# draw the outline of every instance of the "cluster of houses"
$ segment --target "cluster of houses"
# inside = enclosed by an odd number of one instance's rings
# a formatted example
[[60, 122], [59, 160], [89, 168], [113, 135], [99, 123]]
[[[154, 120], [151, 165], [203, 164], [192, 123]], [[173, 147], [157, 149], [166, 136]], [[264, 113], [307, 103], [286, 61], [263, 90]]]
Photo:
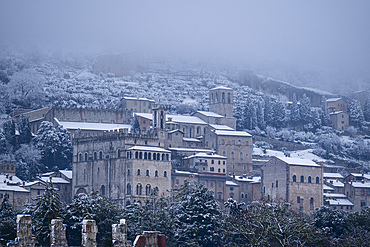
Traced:
[[[166, 114], [166, 107], [146, 98], [126, 97], [122, 99], [123, 109], [66, 108], [45, 108], [24, 113], [29, 118], [32, 131], [36, 132], [42, 121], [49, 121], [58, 126], [62, 126], [70, 132], [73, 148], [73, 170], [55, 172], [43, 174], [33, 182], [23, 182], [15, 176], [15, 164], [11, 162], [0, 163], [0, 201], [7, 193], [15, 209], [20, 210], [29, 202], [42, 192], [45, 183], [51, 180], [60, 193], [62, 202], [69, 203], [76, 194], [98, 192], [125, 207], [133, 203], [142, 203], [156, 196], [168, 196], [171, 190], [179, 186], [186, 180], [195, 185], [204, 185], [213, 192], [215, 197], [222, 205], [229, 198], [246, 203], [263, 198], [272, 201], [281, 200], [290, 202], [293, 208], [300, 211], [310, 213], [322, 205], [350, 211], [359, 211], [361, 207], [369, 205], [370, 191], [370, 175], [353, 173], [345, 178], [339, 174], [326, 172], [324, 166], [307, 159], [296, 159], [285, 157], [273, 157], [258, 167], [257, 177], [252, 157], [253, 142], [252, 135], [244, 131], [236, 131], [236, 120], [233, 116], [233, 90], [225, 87], [217, 87], [209, 91], [209, 111], [198, 111], [191, 116]], [[345, 114], [345, 107], [339, 99], [326, 101], [333, 114]], [[348, 114], [347, 119], [337, 128], [344, 129], [348, 128]]]

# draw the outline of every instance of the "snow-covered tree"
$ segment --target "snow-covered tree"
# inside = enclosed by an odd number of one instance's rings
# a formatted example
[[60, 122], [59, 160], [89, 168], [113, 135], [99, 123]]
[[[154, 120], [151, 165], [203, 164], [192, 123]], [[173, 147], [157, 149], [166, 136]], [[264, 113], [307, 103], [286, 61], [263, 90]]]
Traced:
[[322, 100], [321, 107], [321, 121], [323, 126], [328, 126], [330, 122], [330, 118], [329, 111], [326, 100], [325, 96], [324, 95]]
[[198, 186], [194, 188], [190, 187], [190, 184], [186, 181], [179, 190], [171, 209], [171, 214], [174, 219], [175, 236], [174, 237], [174, 244], [180, 246], [217, 246], [221, 244], [221, 236], [220, 232], [221, 222], [221, 214], [219, 205], [211, 191], [204, 186]]
[[370, 122], [370, 92], [366, 98], [364, 108], [363, 115], [364, 113], [364, 119], [369, 122]]
[[18, 137], [18, 144], [29, 144], [32, 138], [32, 136], [30, 124], [27, 116], [21, 115], [19, 120], [18, 127], [19, 136]]
[[302, 124], [306, 124], [310, 122], [311, 120], [311, 110], [310, 99], [305, 95], [307, 94], [303, 94], [302, 98], [300, 101], [300, 112], [301, 122]]
[[7, 150], [7, 145], [6, 138], [4, 134], [0, 128], [0, 154], [5, 154]]
[[16, 147], [16, 126], [14, 120], [9, 120], [3, 123], [3, 131], [5, 138], [7, 142], [11, 147], [12, 149]]
[[39, 174], [43, 171], [43, 167], [40, 162], [41, 158], [41, 155], [38, 149], [37, 149], [32, 146], [26, 144], [22, 144], [19, 149], [15, 152], [16, 166], [17, 164], [16, 174], [18, 177], [25, 181], [29, 180], [30, 181], [34, 179]]
[[109, 242], [111, 238], [111, 231], [112, 233], [111, 225], [118, 223], [122, 213], [116, 204], [112, 201], [96, 193], [88, 195], [84, 194], [80, 194], [76, 196], [73, 200], [71, 204], [67, 205], [64, 211], [62, 216], [66, 225], [67, 223], [67, 237], [69, 246], [75, 246], [80, 245], [81, 241], [81, 224], [84, 219], [93, 219], [95, 220], [99, 230], [97, 235], [97, 239], [99, 246], [102, 246], [105, 241]]
[[356, 127], [361, 127], [364, 120], [364, 116], [361, 108], [359, 100], [356, 98], [352, 98], [354, 99], [351, 99], [348, 105], [349, 116], [350, 124]]
[[298, 104], [297, 98], [295, 92], [293, 95], [293, 100], [290, 109], [290, 120], [294, 127], [296, 127], [297, 123], [298, 125], [301, 119], [300, 112], [300, 108]]
[[260, 128], [262, 130], [264, 130], [266, 128], [266, 124], [264, 116], [264, 103], [263, 98], [262, 100], [258, 102], [257, 115], [257, 120], [258, 124], [257, 122], [258, 128]]
[[32, 218], [32, 223], [34, 231], [35, 236], [39, 244], [43, 246], [50, 246], [50, 226], [51, 220], [61, 216], [62, 204], [60, 201], [60, 197], [57, 190], [50, 181], [45, 184], [45, 191], [41, 195], [36, 198], [36, 205], [29, 205], [24, 211], [24, 213], [31, 214]]
[[9, 195], [5, 194], [1, 203], [0, 208], [0, 244], [1, 244], [5, 246], [7, 242], [8, 242], [15, 239], [16, 235], [16, 216], [12, 206], [9, 202]]
[[71, 141], [69, 132], [64, 128], [60, 127], [57, 127], [57, 134], [59, 138], [59, 144], [58, 149], [56, 155], [56, 161], [57, 161], [56, 165], [58, 169], [62, 169], [71, 168], [72, 160], [73, 149]]
[[271, 124], [275, 127], [278, 128], [284, 127], [286, 122], [286, 107], [284, 103], [280, 101], [276, 101], [278, 102], [274, 102], [272, 108], [272, 112], [273, 112]]
[[272, 126], [273, 124], [273, 113], [274, 115], [272, 108], [272, 104], [269, 97], [265, 97], [264, 103], [265, 101], [264, 114], [264, 118], [267, 125]]

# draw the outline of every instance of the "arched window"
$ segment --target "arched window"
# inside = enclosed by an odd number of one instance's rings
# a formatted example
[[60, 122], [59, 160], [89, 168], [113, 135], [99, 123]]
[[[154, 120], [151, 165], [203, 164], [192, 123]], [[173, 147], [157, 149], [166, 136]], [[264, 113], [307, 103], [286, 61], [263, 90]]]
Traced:
[[227, 103], [231, 103], [231, 95], [232, 94], [228, 93], [228, 99]]
[[234, 152], [231, 152], [231, 158], [234, 159]]
[[296, 175], [293, 175], [292, 180], [293, 178], [293, 182], [296, 182]]
[[243, 153], [241, 151], [239, 155], [240, 160], [242, 160], [243, 156]]
[[159, 192], [159, 188], [157, 187], [155, 187], [155, 193], [157, 196]]
[[146, 161], [147, 157], [147, 152], [144, 152], [144, 158]]
[[319, 177], [316, 177], [316, 184], [319, 184]]
[[131, 195], [131, 186], [128, 182], [127, 187], [127, 192], [126, 190], [127, 195]]
[[212, 158], [211, 163], [212, 164], [214, 164], [214, 160]]
[[164, 171], [164, 177], [167, 177], [167, 171]]
[[101, 150], [99, 153], [99, 159], [102, 160], [103, 158], [103, 154]]
[[165, 154], [162, 154], [162, 160], [165, 160]]
[[142, 186], [139, 182], [139, 184], [137, 184], [136, 193], [138, 195], [142, 195]]
[[156, 153], [153, 153], [153, 160], [156, 160]]
[[225, 93], [223, 91], [222, 96], [222, 103], [225, 103]]
[[303, 183], [304, 183], [304, 176], [301, 176], [300, 178], [300, 182]]
[[117, 154], [118, 158], [121, 158], [121, 150], [118, 150], [118, 156]]
[[158, 177], [158, 171], [156, 169], [155, 173], [155, 177]]
[[79, 157], [79, 161], [82, 162], [82, 154], [80, 152]]
[[94, 152], [94, 160], [97, 160], [97, 152]]
[[309, 183], [313, 182], [311, 180], [311, 176], [309, 176], [308, 179], [308, 183]]
[[146, 176], [149, 176], [149, 170], [146, 170]]
[[149, 151], [148, 156], [148, 160], [151, 160], [151, 153]]
[[314, 208], [314, 200], [311, 196], [310, 203], [310, 210], [313, 210]]
[[138, 159], [138, 152], [136, 150], [135, 155], [135, 159]]
[[130, 176], [130, 169], [128, 169], [127, 174], [127, 176]]
[[105, 195], [105, 186], [103, 185], [101, 185], [101, 194], [104, 195]]
[[160, 154], [158, 152], [157, 156], [157, 160], [160, 160]]
[[137, 175], [140, 176], [140, 169], [137, 170]]
[[169, 154], [166, 154], [166, 159], [168, 162], [169, 158]]
[[143, 156], [142, 152], [139, 152], [139, 159], [142, 159], [143, 157]]
[[198, 125], [197, 130], [197, 134], [200, 134], [201, 133], [201, 129]]
[[146, 195], [149, 196], [151, 191], [151, 186], [152, 185], [148, 184], [146, 186]]

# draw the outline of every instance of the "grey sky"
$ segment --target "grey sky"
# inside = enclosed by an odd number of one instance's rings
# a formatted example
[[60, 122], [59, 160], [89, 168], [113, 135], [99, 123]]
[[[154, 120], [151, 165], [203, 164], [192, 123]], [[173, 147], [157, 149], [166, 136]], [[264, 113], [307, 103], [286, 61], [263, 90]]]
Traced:
[[48, 48], [53, 47], [76, 50], [94, 50], [98, 52], [120, 52], [137, 50], [156, 55], [173, 54], [178, 56], [195, 57], [225, 61], [271, 62], [287, 66], [292, 65], [335, 68], [366, 71], [370, 64], [370, 1], [8, 1], [0, 0], [0, 41], [4, 43], [12, 41], [39, 44]]

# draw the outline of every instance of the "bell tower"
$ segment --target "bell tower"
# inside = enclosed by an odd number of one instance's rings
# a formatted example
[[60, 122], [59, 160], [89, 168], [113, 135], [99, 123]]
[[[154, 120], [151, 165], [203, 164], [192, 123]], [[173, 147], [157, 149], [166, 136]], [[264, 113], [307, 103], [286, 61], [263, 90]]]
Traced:
[[152, 113], [153, 115], [153, 130], [156, 131], [160, 139], [162, 139], [165, 137], [166, 125], [166, 110], [164, 105], [160, 104], [158, 105], [153, 105]]
[[233, 89], [221, 86], [209, 90], [209, 111], [214, 112], [225, 117], [233, 117]]

